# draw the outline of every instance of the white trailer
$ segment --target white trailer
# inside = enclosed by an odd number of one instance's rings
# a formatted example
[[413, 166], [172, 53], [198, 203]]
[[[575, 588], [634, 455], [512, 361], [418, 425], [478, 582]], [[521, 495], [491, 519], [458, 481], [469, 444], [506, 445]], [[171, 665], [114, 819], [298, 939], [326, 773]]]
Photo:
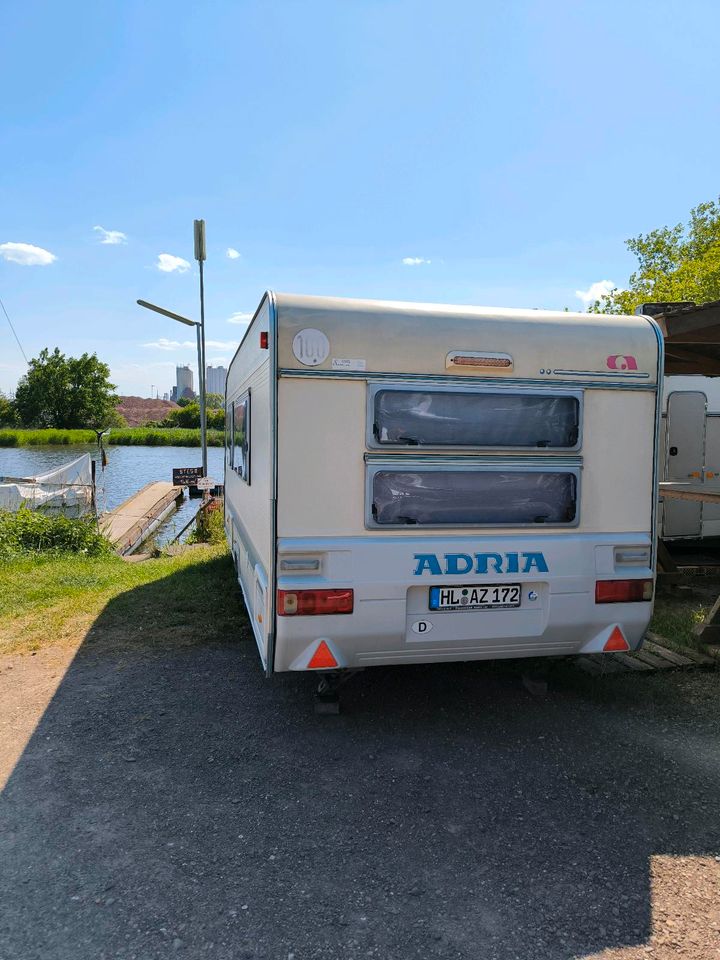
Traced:
[[225, 479], [226, 532], [265, 672], [356, 669], [376, 665], [579, 654], [639, 648], [651, 615], [654, 582], [663, 342], [658, 326], [650, 318], [325, 298], [268, 293], [263, 299], [230, 366], [226, 386], [227, 433]]
[[[681, 485], [693, 484], [696, 489], [720, 490], [720, 380], [714, 377], [692, 376], [670, 376], [665, 381], [665, 396], [661, 427], [660, 460], [660, 480]], [[660, 536], [667, 540], [699, 539], [720, 537], [720, 503], [679, 500], [667, 500], [662, 503], [660, 518]]]

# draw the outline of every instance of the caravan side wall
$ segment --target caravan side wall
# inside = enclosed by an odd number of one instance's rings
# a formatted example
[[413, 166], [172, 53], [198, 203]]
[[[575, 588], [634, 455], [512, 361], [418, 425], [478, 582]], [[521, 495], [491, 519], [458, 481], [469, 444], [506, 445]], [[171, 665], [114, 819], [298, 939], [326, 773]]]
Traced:
[[[274, 574], [274, 432], [272, 399], [275, 383], [270, 336], [270, 301], [266, 299], [253, 320], [228, 372], [226, 392], [225, 503], [226, 536], [233, 556], [253, 631], [263, 663], [267, 668], [272, 636], [272, 585]], [[261, 331], [268, 335], [268, 350], [260, 346]]]
[[[707, 472], [707, 476], [716, 487], [720, 482], [720, 413], [713, 411], [707, 413], [706, 428], [706, 455], [705, 459]], [[702, 515], [703, 523], [703, 537], [720, 537], [720, 504], [704, 503]]]
[[[710, 490], [720, 489], [720, 386], [715, 378], [696, 376], [668, 377], [665, 382], [665, 395], [660, 448], [660, 477], [667, 482], [696, 483]], [[720, 536], [720, 504], [692, 501], [668, 499], [660, 504], [660, 535], [667, 540], [695, 540]]]

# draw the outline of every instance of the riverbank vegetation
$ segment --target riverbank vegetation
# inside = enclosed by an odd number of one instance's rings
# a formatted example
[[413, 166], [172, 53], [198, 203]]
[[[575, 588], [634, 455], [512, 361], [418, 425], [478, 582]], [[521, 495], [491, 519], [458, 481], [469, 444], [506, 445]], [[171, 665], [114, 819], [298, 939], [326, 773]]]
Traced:
[[207, 543], [216, 545], [225, 543], [226, 539], [224, 521], [223, 503], [221, 499], [214, 499], [209, 502], [208, 506], [199, 510], [194, 527], [188, 539], [187, 543]]
[[[200, 430], [175, 427], [142, 427], [132, 428], [123, 427], [113, 429], [103, 437], [103, 442], [107, 445], [178, 446], [200, 446]], [[19, 447], [23, 446], [97, 444], [97, 435], [93, 430], [71, 429], [66, 430], [48, 429], [0, 429], [0, 447]], [[223, 446], [223, 434], [221, 430], [209, 429], [207, 436], [208, 446]]]
[[85, 557], [100, 557], [109, 555], [113, 550], [109, 542], [98, 530], [94, 517], [72, 519], [61, 515], [51, 516], [24, 507], [14, 512], [0, 511], [0, 562], [8, 562], [30, 557], [65, 554], [79, 554]]

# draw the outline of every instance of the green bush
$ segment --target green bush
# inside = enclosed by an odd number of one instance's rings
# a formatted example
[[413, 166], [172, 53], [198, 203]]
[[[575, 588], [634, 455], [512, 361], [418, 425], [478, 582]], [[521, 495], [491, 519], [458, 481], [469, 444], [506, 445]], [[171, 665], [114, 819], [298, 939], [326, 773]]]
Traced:
[[206, 508], [201, 508], [198, 512], [195, 526], [188, 538], [188, 543], [197, 543], [220, 544], [225, 541], [224, 515], [221, 501], [213, 500]]
[[108, 540], [98, 532], [96, 521], [91, 517], [73, 519], [63, 516], [50, 516], [24, 507], [16, 512], [0, 511], [0, 559], [8, 559], [18, 555], [32, 553], [81, 553], [87, 556], [103, 556], [112, 553], [112, 548]]
[[[162, 423], [166, 426], [184, 428], [200, 428], [200, 408], [198, 402], [191, 402], [180, 409], [171, 411]], [[225, 414], [224, 409], [208, 407], [206, 411], [206, 422], [208, 429], [224, 430]]]

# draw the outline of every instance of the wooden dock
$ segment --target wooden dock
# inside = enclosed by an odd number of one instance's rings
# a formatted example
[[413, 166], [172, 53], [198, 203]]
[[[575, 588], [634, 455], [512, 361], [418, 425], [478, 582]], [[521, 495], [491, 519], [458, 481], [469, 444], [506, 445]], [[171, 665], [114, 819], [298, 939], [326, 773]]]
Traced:
[[576, 666], [588, 673], [595, 675], [606, 675], [619, 673], [648, 672], [671, 669], [707, 667], [716, 667], [718, 661], [708, 654], [686, 647], [675, 649], [667, 646], [667, 642], [655, 634], [648, 631], [641, 650], [634, 652], [604, 653], [580, 656], [575, 659]]
[[157, 481], [146, 485], [121, 505], [100, 518], [101, 530], [121, 555], [130, 554], [151, 535], [168, 515], [175, 509], [177, 501], [183, 496], [183, 488], [166, 481]]

